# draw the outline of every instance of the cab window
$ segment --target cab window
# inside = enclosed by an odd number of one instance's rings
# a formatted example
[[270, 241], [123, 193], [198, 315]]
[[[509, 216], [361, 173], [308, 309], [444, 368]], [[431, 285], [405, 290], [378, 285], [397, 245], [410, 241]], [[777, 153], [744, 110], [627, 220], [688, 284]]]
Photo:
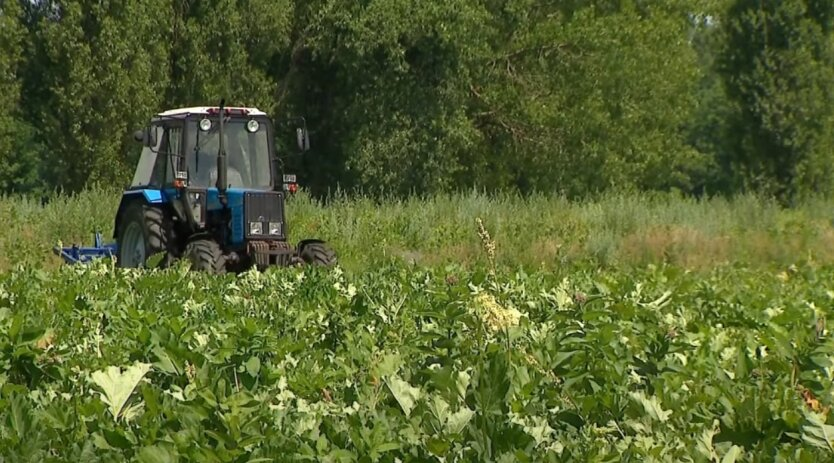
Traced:
[[178, 160], [181, 152], [182, 131], [181, 127], [175, 126], [169, 126], [164, 128], [158, 154], [154, 165], [151, 183], [159, 187], [172, 184], [174, 179], [175, 166], [179, 164]]

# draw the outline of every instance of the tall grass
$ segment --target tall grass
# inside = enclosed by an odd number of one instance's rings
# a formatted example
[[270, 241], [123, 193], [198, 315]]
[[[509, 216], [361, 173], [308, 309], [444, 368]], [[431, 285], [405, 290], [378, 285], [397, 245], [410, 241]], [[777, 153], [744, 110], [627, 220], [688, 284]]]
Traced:
[[[605, 265], [637, 265], [666, 262], [690, 268], [701, 268], [728, 263], [752, 265], [785, 265], [810, 259], [823, 263], [834, 263], [834, 237], [832, 201], [813, 200], [792, 209], [780, 208], [775, 202], [754, 196], [700, 200], [665, 194], [610, 194], [594, 200], [572, 202], [561, 198], [545, 196], [489, 195], [473, 193], [422, 198], [379, 200], [363, 197], [334, 196], [324, 204], [301, 192], [288, 201], [287, 210], [291, 240], [319, 236], [334, 245], [344, 266], [359, 269], [393, 259], [423, 265], [441, 265], [449, 263], [486, 264], [475, 222], [479, 217], [497, 245], [496, 256], [499, 265], [522, 266], [530, 269], [551, 268], [583, 260]], [[28, 198], [0, 198], [0, 220], [6, 225], [0, 233], [0, 269], [6, 270], [21, 262], [52, 267], [61, 262], [50, 251], [58, 242], [91, 244], [93, 230], [100, 230], [108, 240], [112, 237], [113, 220], [121, 192], [95, 189], [73, 196], [57, 196], [46, 204]]]

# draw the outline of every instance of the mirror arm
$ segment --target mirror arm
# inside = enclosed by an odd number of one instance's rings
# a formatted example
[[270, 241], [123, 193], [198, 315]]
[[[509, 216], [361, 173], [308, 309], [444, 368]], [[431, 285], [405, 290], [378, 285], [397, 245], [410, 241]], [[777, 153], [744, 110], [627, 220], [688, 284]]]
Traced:
[[309, 134], [305, 118], [301, 116], [302, 126], [303, 126], [304, 144], [303, 151], [306, 151], [305, 152], [310, 150], [310, 143]]
[[276, 155], [272, 156], [271, 163], [272, 174], [273, 182], [273, 191], [283, 191], [283, 182], [279, 182], [280, 176], [280, 170], [279, 166], [280, 158]]

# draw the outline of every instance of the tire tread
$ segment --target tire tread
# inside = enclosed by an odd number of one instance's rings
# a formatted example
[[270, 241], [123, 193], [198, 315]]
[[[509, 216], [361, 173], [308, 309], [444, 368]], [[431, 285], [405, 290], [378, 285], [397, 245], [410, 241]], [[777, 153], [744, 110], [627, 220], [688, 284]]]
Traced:
[[336, 265], [337, 258], [335, 253], [332, 248], [325, 243], [321, 242], [312, 242], [304, 244], [299, 253], [303, 261], [309, 265], [313, 265], [329, 267]]
[[215, 274], [222, 274], [226, 272], [225, 266], [226, 262], [221, 249], [216, 241], [208, 239], [199, 239], [190, 242], [186, 248], [185, 254], [192, 264], [192, 268], [199, 271], [204, 271]]

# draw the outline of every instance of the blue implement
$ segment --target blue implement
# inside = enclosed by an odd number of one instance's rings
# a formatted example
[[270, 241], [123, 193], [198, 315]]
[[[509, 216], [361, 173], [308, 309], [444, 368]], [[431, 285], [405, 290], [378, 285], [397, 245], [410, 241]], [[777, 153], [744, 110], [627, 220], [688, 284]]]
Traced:
[[55, 246], [53, 250], [55, 254], [63, 258], [65, 262], [70, 264], [87, 263], [99, 258], [116, 256], [117, 252], [117, 243], [103, 244], [101, 233], [96, 232], [94, 236], [94, 247], [81, 247], [77, 245], [66, 247]]

